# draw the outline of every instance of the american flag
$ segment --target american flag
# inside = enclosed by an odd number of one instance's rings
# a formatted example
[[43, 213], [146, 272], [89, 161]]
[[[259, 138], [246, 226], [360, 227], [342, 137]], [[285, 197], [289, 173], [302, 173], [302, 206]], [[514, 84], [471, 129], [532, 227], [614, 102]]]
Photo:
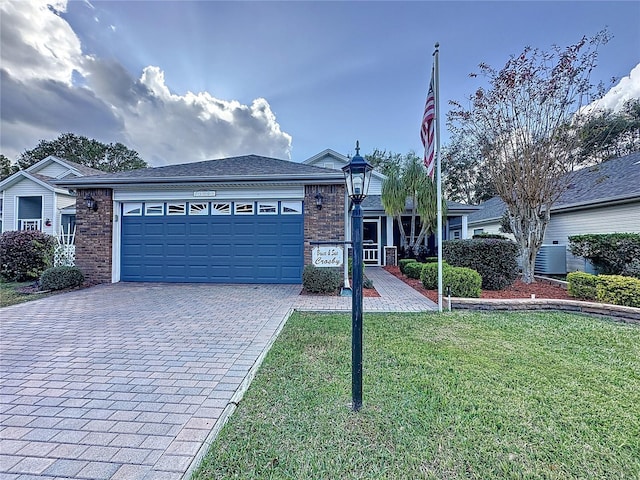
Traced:
[[432, 74], [421, 127], [421, 139], [425, 149], [424, 152], [424, 163], [428, 174], [433, 180], [435, 168], [435, 100], [434, 89], [434, 73], [432, 69]]

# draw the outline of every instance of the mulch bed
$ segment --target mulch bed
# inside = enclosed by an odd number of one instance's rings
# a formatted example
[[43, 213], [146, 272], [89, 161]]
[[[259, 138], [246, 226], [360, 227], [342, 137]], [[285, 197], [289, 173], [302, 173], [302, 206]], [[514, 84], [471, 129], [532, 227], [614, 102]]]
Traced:
[[[486, 290], [482, 290], [480, 298], [491, 299], [530, 299], [532, 294], [537, 298], [550, 299], [555, 299], [578, 300], [568, 295], [566, 290], [560, 286], [550, 284], [543, 282], [537, 282], [530, 284], [525, 284], [519, 278], [514, 284], [505, 289], [496, 291]], [[403, 275], [397, 266], [385, 266], [384, 269], [433, 301], [438, 302], [438, 294], [437, 290], [428, 290], [424, 288], [420, 280], [411, 279]]]

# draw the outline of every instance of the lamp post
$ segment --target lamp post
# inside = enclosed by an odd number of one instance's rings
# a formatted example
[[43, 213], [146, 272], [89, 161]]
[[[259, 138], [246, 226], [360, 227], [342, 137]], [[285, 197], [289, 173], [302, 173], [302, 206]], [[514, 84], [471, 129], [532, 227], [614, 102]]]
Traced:
[[352, 410], [357, 412], [362, 406], [362, 358], [363, 280], [363, 221], [361, 203], [366, 197], [373, 168], [359, 153], [359, 142], [356, 142], [356, 155], [351, 159], [350, 163], [342, 168], [345, 178], [347, 193], [353, 204], [351, 220], [352, 226], [352, 244], [353, 258], [352, 269], [353, 283], [352, 306]]

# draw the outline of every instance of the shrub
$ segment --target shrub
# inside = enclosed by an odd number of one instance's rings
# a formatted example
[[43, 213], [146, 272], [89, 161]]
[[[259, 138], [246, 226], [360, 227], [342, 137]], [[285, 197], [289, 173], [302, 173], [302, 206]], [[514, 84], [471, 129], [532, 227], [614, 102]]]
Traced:
[[438, 261], [438, 257], [426, 257], [423, 263], [437, 263]]
[[587, 273], [577, 271], [575, 272], [571, 272], [567, 274], [567, 279], [568, 283], [567, 290], [568, 294], [573, 297], [589, 300], [596, 300], [596, 287], [598, 280], [598, 276]]
[[509, 240], [507, 239], [509, 238], [504, 235], [500, 234], [486, 233], [479, 233], [481, 234], [476, 234], [472, 236], [472, 239], [492, 239]]
[[332, 293], [337, 291], [341, 284], [342, 278], [338, 269], [330, 268], [319, 268], [312, 265], [307, 265], [303, 271], [303, 286], [308, 292], [317, 293]]
[[[619, 275], [625, 273], [625, 269], [635, 261], [640, 258], [640, 234], [634, 233], [615, 233], [611, 234], [593, 234], [569, 236], [569, 248], [572, 254], [577, 256], [581, 256], [591, 261], [595, 268], [597, 273], [602, 274], [606, 274]], [[639, 268], [630, 272], [640, 273]]]
[[[480, 297], [481, 291], [482, 278], [477, 271], [464, 267], [453, 267], [443, 262], [443, 287], [445, 291], [447, 287], [451, 287], [451, 295], [458, 297], [472, 297], [476, 298]], [[422, 283], [425, 288], [433, 290], [438, 288], [438, 267], [437, 263], [430, 263], [424, 265], [422, 269], [421, 278]]]
[[0, 276], [10, 281], [24, 281], [38, 278], [53, 262], [53, 253], [56, 242], [54, 237], [39, 231], [11, 231], [0, 234]]
[[366, 289], [374, 289], [374, 285], [372, 280], [366, 277], [364, 277], [363, 282], [363, 288]]
[[415, 279], [421, 279], [421, 271], [425, 264], [417, 262], [412, 263], [408, 263], [405, 267], [405, 275], [410, 278]]
[[401, 273], [406, 274], [405, 268], [407, 264], [418, 262], [414, 259], [410, 258], [403, 258], [405, 259], [400, 259], [398, 263]]
[[479, 273], [482, 279], [482, 288], [489, 290], [500, 290], [514, 283], [518, 275], [518, 267], [517, 263], [518, 251], [517, 245], [510, 240], [490, 239], [468, 239], [466, 240], [449, 240], [443, 242], [443, 258], [452, 266], [471, 268]]
[[84, 282], [84, 277], [81, 271], [77, 267], [65, 266], [59, 266], [50, 268], [44, 271], [40, 279], [41, 290], [57, 290], [79, 286]]
[[608, 303], [632, 307], [640, 307], [640, 280], [632, 277], [628, 277], [617, 275], [599, 275], [597, 278], [596, 292], [598, 301]]

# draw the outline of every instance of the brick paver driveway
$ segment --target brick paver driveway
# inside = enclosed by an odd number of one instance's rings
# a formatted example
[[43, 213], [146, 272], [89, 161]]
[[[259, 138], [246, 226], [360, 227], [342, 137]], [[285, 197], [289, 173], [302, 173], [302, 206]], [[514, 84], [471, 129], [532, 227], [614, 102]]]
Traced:
[[284, 321], [299, 292], [300, 286], [256, 285], [172, 285], [123, 283], [95, 287], [10, 307], [0, 310], [0, 479], [53, 478], [100, 479], [180, 479], [206, 445], [214, 424], [228, 407], [233, 396]]

